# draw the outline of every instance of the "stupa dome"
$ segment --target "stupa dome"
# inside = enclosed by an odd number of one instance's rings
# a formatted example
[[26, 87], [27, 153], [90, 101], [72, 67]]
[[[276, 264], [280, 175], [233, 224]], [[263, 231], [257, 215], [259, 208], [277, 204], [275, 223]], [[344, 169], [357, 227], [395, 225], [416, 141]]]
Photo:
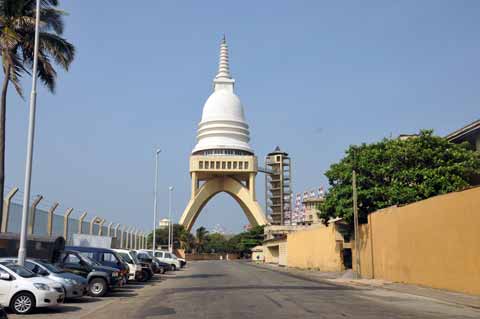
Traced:
[[249, 128], [246, 122], [244, 114], [243, 107], [239, 98], [234, 92], [234, 81], [230, 74], [228, 56], [228, 47], [224, 36], [221, 43], [219, 69], [214, 81], [214, 91], [206, 101], [203, 109], [201, 121], [199, 124], [197, 134], [197, 143], [192, 152], [193, 154], [209, 150], [236, 150], [254, 154], [248, 143], [250, 139], [249, 134]]

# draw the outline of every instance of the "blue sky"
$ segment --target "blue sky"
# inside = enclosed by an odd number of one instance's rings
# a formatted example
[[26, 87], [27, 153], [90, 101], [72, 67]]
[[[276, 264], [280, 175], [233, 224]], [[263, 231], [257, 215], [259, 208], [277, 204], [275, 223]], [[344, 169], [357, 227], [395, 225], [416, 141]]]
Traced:
[[[277, 145], [292, 155], [294, 191], [299, 191], [327, 184], [324, 173], [330, 165], [341, 158], [348, 145], [372, 141], [404, 133], [414, 133], [423, 128], [433, 128], [440, 136], [480, 118], [480, 43], [478, 31], [480, 26], [480, 1], [139, 1], [64, 1], [61, 5], [70, 14], [66, 19], [66, 37], [77, 46], [77, 57], [68, 73], [60, 72], [57, 93], [53, 96], [41, 87], [38, 98], [37, 128], [32, 194], [44, 194], [48, 203], [58, 199], [63, 205], [75, 207], [75, 217], [85, 210], [115, 222], [149, 228], [152, 222], [154, 155], [155, 147], [162, 147], [160, 179], [160, 216], [165, 216], [168, 208], [168, 186], [173, 184], [175, 219], [179, 218], [190, 196], [190, 178], [188, 172], [188, 157], [195, 142], [196, 129], [204, 102], [210, 93], [217, 66], [219, 41], [224, 32], [230, 45], [231, 70], [251, 128], [251, 143], [260, 159]], [[23, 188], [28, 102], [22, 100], [11, 90], [8, 98], [7, 125], [7, 186], [19, 185]], [[228, 195], [218, 195], [207, 206], [194, 227], [220, 224], [230, 231], [239, 231], [247, 222], [241, 210]], [[263, 204], [263, 174], [257, 180], [258, 196]], [[31, 79], [25, 79], [24, 88], [28, 95]]]

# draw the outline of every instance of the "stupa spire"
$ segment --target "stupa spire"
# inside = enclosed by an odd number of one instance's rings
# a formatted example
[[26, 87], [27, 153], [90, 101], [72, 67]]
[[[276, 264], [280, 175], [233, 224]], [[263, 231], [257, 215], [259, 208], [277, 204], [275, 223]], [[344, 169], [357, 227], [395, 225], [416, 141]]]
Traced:
[[215, 78], [216, 79], [232, 79], [231, 75], [230, 74], [229, 61], [228, 46], [226, 40], [225, 33], [221, 42], [220, 49], [219, 65], [217, 74]]

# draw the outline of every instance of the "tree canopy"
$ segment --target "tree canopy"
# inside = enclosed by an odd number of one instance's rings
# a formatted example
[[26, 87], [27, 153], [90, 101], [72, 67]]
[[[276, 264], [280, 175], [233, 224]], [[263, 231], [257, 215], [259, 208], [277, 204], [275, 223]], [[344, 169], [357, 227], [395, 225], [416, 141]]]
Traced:
[[380, 142], [349, 147], [344, 158], [332, 165], [326, 173], [330, 186], [329, 190], [324, 201], [320, 207], [320, 217], [326, 220], [333, 217], [343, 217], [348, 222], [352, 222], [353, 218], [352, 187], [352, 172], [354, 168], [357, 175], [357, 184], [359, 215], [360, 222], [365, 222], [369, 213], [389, 206], [406, 204], [425, 199], [437, 195], [462, 190], [471, 185], [473, 176], [480, 171], [480, 155], [469, 149], [468, 144], [453, 144], [441, 137], [434, 136], [432, 130], [425, 130], [420, 132], [418, 136], [406, 139], [384, 139]]

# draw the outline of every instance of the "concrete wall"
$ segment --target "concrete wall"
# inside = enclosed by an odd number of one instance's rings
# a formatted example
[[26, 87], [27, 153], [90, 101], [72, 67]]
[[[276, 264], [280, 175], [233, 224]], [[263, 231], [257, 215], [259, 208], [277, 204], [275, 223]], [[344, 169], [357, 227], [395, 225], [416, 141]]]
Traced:
[[360, 234], [361, 246], [360, 252], [361, 262], [361, 273], [363, 277], [383, 279], [391, 281], [408, 283], [474, 294], [480, 294], [480, 186], [466, 191], [442, 195], [402, 207], [394, 207], [378, 211], [370, 215], [368, 225], [362, 225]]
[[287, 240], [287, 248], [288, 252], [287, 261], [287, 266], [308, 269], [316, 269], [322, 271], [329, 271], [334, 272], [343, 270], [342, 251], [342, 242], [336, 240], [339, 239], [334, 223], [328, 226], [317, 225], [305, 230], [298, 231], [294, 233], [289, 234]]

